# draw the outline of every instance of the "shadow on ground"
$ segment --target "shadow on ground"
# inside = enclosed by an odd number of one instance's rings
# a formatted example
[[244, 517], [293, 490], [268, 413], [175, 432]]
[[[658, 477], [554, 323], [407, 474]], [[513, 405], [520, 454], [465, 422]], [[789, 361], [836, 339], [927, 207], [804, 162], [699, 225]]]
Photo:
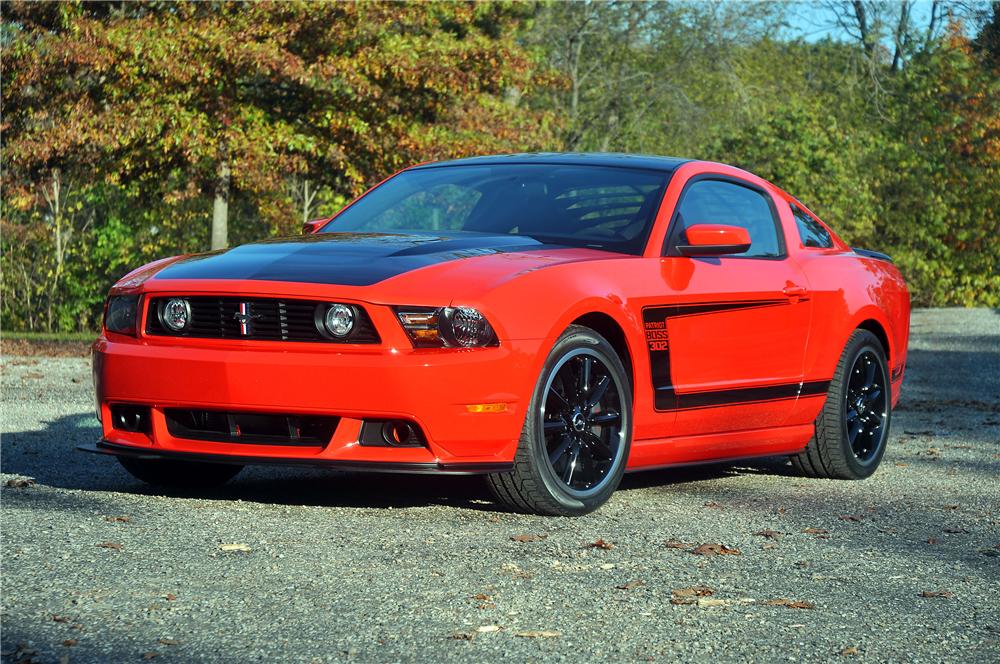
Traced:
[[[177, 490], [152, 487], [132, 478], [111, 456], [93, 455], [76, 450], [76, 446], [99, 439], [100, 429], [93, 417], [87, 414], [71, 414], [47, 423], [45, 429], [5, 434], [2, 439], [3, 472], [32, 478], [40, 485], [66, 489], [246, 501], [275, 504], [340, 507], [368, 507], [373, 508], [442, 505], [477, 510], [504, 511], [493, 500], [482, 478], [473, 476], [433, 476], [374, 473], [354, 473], [321, 469], [275, 466], [255, 466], [247, 468], [227, 485], [213, 490]], [[626, 492], [658, 486], [700, 482], [745, 474], [794, 476], [784, 457], [671, 468], [626, 475], [618, 491]]]

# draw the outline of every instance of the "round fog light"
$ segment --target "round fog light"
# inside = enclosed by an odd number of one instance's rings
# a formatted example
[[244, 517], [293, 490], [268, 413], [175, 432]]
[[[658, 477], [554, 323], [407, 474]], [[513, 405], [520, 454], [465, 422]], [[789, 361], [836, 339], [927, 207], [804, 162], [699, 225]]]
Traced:
[[190, 305], [186, 300], [178, 298], [170, 298], [162, 307], [160, 313], [161, 322], [169, 330], [175, 332], [183, 331], [190, 324], [191, 314]]
[[328, 333], [336, 337], [341, 338], [345, 337], [350, 333], [353, 328], [354, 322], [354, 313], [352, 308], [346, 305], [340, 304], [334, 304], [329, 306], [324, 317], [324, 324]]

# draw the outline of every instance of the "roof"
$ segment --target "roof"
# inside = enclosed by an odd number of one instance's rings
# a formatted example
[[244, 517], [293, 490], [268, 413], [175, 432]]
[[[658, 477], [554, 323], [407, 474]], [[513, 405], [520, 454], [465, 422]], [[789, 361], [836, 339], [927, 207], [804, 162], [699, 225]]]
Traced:
[[648, 155], [615, 153], [520, 153], [512, 154], [482, 156], [421, 164], [413, 168], [419, 169], [466, 165], [534, 164], [573, 165], [589, 165], [610, 167], [631, 168], [671, 172], [690, 159], [686, 159]]

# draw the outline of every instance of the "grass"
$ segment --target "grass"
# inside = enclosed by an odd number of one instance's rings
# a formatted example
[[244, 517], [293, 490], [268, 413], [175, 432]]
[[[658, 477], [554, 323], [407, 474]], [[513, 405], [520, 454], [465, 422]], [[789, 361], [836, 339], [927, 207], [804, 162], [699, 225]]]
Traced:
[[43, 342], [93, 342], [98, 336], [99, 332], [38, 332], [10, 331], [3, 331], [0, 336], [4, 340], [42, 341]]

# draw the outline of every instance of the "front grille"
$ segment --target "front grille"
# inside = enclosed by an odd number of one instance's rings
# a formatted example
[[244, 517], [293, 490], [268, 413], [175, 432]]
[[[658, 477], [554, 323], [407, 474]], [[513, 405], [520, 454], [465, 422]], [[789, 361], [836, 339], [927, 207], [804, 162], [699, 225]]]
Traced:
[[[362, 307], [353, 304], [356, 325], [346, 338], [340, 339], [320, 333], [322, 316], [328, 303], [319, 301], [288, 299], [219, 297], [196, 296], [183, 298], [189, 303], [191, 314], [190, 323], [184, 331], [176, 334], [163, 326], [159, 313], [161, 308], [171, 297], [155, 297], [150, 300], [146, 323], [146, 332], [151, 335], [260, 340], [370, 344], [377, 344], [380, 340], [370, 318]], [[246, 327], [241, 325], [240, 316], [245, 311]]]
[[194, 409], [165, 409], [164, 414], [169, 434], [178, 438], [207, 441], [258, 444], [323, 447], [329, 442], [339, 422], [339, 417], [198, 410]]

